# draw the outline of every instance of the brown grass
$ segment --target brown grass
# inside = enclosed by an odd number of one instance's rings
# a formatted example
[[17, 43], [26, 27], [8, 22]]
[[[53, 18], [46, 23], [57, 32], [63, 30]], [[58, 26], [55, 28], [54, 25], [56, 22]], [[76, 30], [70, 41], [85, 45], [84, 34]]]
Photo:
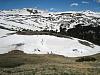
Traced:
[[[92, 57], [99, 58], [94, 62], [85, 62], [87, 61], [83, 62], [76, 62], [75, 60], [79, 58], [70, 58], [59, 55], [47, 54], [42, 54], [38, 55], [34, 54], [4, 54], [0, 55], [0, 65], [3, 65], [0, 67], [0, 75], [100, 75], [100, 54], [93, 55]], [[16, 64], [13, 68], [11, 64], [15, 62], [16, 63], [23, 63], [25, 64], [17, 65], [16, 67]], [[2, 67], [3, 66], [5, 66], [6, 65], [8, 66], [9, 65], [9, 67]], [[6, 64], [7, 62], [8, 64]]]

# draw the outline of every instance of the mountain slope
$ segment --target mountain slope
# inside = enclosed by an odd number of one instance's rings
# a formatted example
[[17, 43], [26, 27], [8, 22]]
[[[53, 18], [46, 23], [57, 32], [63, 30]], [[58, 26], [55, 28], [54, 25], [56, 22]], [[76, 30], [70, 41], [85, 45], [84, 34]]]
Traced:
[[[49, 12], [36, 9], [28, 9], [24, 8], [26, 9], [19, 9], [11, 10], [7, 11], [7, 10], [0, 11], [0, 42], [2, 42], [2, 44], [0, 44], [0, 53], [6, 53], [11, 50], [22, 50], [26, 53], [37, 54], [56, 54], [63, 55], [69, 57], [75, 57], [91, 55], [98, 53], [100, 53], [100, 48], [99, 43], [96, 43], [90, 40], [97, 39], [97, 40], [100, 38], [94, 38], [100, 36], [95, 34], [100, 34], [100, 32], [98, 29], [100, 25], [100, 16], [98, 13], [87, 11], [89, 12], [58, 12], [60, 13], [54, 12]], [[93, 39], [89, 40], [87, 38], [89, 32], [92, 36], [93, 35]], [[17, 34], [18, 32], [23, 33], [23, 32], [28, 33], [27, 35], [22, 35]], [[94, 30], [98, 30], [99, 31], [94, 31]], [[38, 35], [32, 35], [35, 34], [35, 33]], [[86, 36], [83, 34], [87, 34]], [[62, 35], [64, 36], [66, 37], [62, 37]], [[89, 29], [87, 28], [92, 27]], [[32, 34], [30, 35], [28, 35], [28, 34]], [[98, 18], [97, 16], [98, 14]], [[59, 38], [58, 36], [59, 34]], [[39, 32], [41, 33], [38, 33]], [[49, 34], [51, 35], [48, 35]], [[77, 38], [74, 38], [75, 37]], [[89, 41], [86, 41], [87, 40]], [[96, 44], [98, 45], [95, 45]]]

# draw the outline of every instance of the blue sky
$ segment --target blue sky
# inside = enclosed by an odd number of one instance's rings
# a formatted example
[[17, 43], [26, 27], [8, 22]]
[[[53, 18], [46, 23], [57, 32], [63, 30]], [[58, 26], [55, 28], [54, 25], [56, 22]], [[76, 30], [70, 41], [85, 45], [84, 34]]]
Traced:
[[43, 9], [51, 11], [79, 11], [84, 10], [99, 11], [100, 13], [100, 0], [0, 0], [0, 10], [5, 9], [15, 9], [19, 8], [17, 9], [24, 8], [36, 8]]

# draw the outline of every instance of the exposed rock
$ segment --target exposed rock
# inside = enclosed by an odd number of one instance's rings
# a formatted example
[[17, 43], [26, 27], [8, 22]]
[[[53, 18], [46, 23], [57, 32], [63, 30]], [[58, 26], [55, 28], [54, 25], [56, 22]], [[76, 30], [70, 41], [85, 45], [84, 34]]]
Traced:
[[10, 51], [6, 54], [16, 54], [20, 55], [21, 54], [25, 54], [24, 51], [18, 50], [13, 50], [11, 51]]

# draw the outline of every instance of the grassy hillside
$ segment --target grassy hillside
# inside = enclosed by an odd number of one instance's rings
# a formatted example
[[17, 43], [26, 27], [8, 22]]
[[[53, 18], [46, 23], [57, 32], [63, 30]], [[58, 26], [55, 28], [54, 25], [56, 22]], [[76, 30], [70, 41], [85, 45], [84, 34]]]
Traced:
[[96, 61], [87, 61], [77, 62], [75, 61], [81, 58], [81, 57], [76, 58], [72, 58], [66, 57], [60, 55], [48, 54], [43, 55], [43, 54], [38, 55], [36, 54], [26, 54], [22, 52], [15, 53], [13, 52], [8, 52], [10, 53], [2, 54], [0, 56], [0, 75], [100, 75], [100, 54], [98, 54], [90, 56], [88, 57], [96, 58]]

